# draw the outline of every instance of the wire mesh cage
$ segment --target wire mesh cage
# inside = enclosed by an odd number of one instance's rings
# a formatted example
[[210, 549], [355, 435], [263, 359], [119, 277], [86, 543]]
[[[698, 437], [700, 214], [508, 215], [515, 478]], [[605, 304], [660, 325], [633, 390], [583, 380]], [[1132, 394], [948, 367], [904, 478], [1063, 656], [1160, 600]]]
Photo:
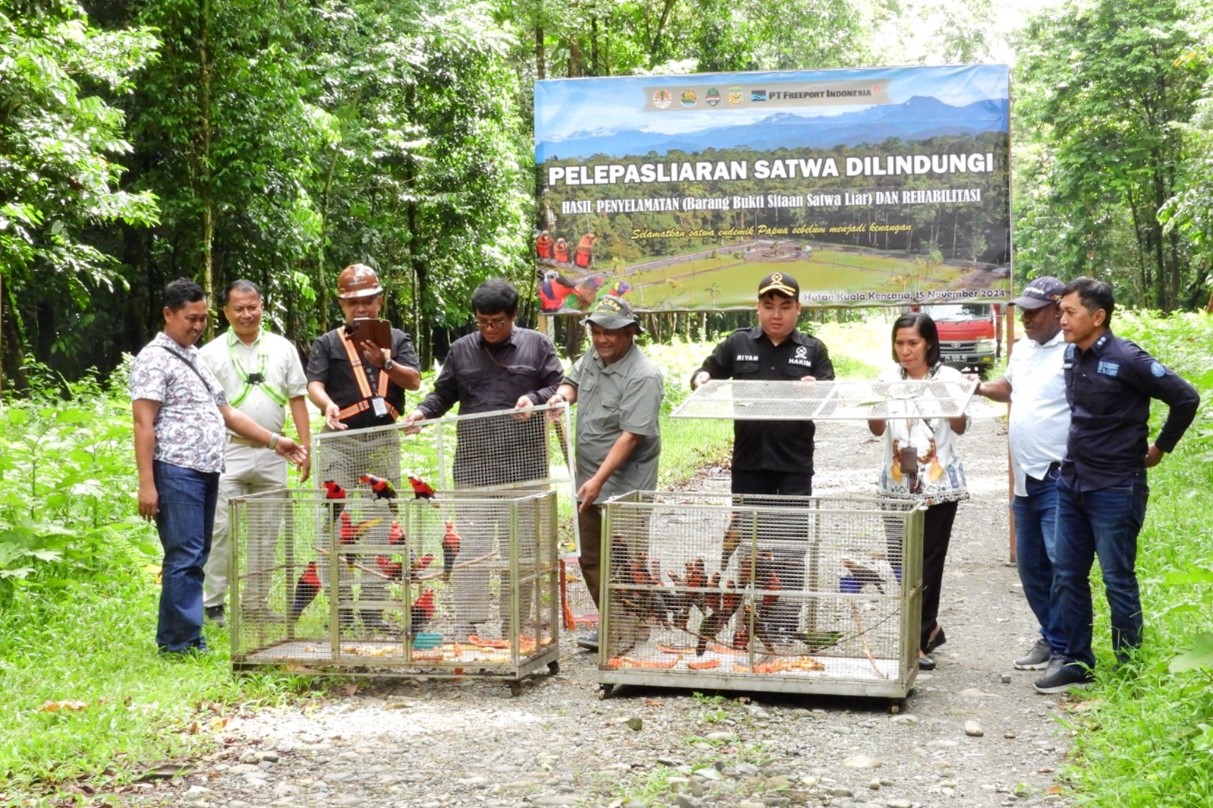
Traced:
[[697, 389], [673, 411], [672, 417], [745, 420], [856, 420], [904, 417], [925, 418], [956, 417], [965, 412], [978, 382], [970, 380], [826, 381], [710, 380]]
[[428, 498], [382, 497], [365, 484], [336, 498], [325, 490], [281, 490], [231, 500], [236, 549], [230, 581], [232, 661], [238, 667], [286, 664], [293, 671], [340, 669], [361, 673], [496, 676], [517, 682], [546, 665], [554, 672], [558, 655], [558, 556], [555, 491], [447, 490]]
[[435, 491], [462, 490], [524, 491], [557, 490], [570, 496], [561, 498], [562, 555], [577, 555], [576, 520], [572, 518], [573, 469], [572, 464], [572, 432], [567, 408], [554, 409], [544, 404], [519, 411], [513, 409], [429, 419], [412, 426], [400, 423], [374, 428], [319, 433], [313, 441], [313, 476], [330, 490], [351, 491], [387, 482], [387, 488], [374, 488], [384, 496], [424, 497]]
[[921, 606], [922, 507], [913, 502], [879, 499], [647, 492], [631, 492], [604, 504], [604, 593], [600, 632], [599, 679], [607, 693], [616, 684], [905, 698], [915, 678]]

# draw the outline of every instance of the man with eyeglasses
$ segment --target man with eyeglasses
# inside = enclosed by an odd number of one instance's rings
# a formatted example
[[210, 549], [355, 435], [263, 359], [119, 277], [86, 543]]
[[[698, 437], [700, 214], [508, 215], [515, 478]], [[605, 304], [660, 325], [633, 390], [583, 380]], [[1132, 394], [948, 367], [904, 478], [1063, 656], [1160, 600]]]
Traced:
[[[224, 388], [230, 405], [273, 433], [281, 433], [285, 423], [285, 411], [289, 408], [301, 445], [310, 445], [310, 427], [306, 399], [306, 380], [298, 351], [288, 339], [262, 329], [263, 301], [260, 288], [252, 281], [241, 279], [233, 282], [225, 289], [223, 311], [230, 329], [201, 348], [198, 354]], [[231, 552], [228, 506], [230, 498], [284, 488], [288, 480], [285, 460], [261, 444], [228, 431], [226, 449], [226, 469], [220, 478], [211, 550], [204, 571], [204, 616], [221, 627], [225, 623], [224, 602], [228, 587], [228, 574]], [[248, 535], [246, 577], [241, 599], [245, 616], [268, 618], [269, 577], [282, 513], [269, 507], [258, 514], [259, 523]], [[305, 464], [300, 473], [300, 482], [307, 481], [311, 467]]]
[[[474, 290], [471, 301], [477, 330], [454, 341], [430, 393], [405, 419], [411, 425], [442, 416], [458, 403], [460, 415], [524, 408], [545, 403], [554, 393], [564, 374], [553, 343], [539, 332], [515, 325], [519, 295], [514, 287], [502, 279], [487, 279]], [[550, 475], [544, 419], [519, 417], [504, 423], [494, 419], [491, 430], [473, 420], [459, 422], [453, 474], [456, 485], [463, 488], [543, 486]], [[452, 580], [461, 625], [457, 632], [461, 639], [481, 629], [476, 626], [489, 620], [488, 570], [482, 565], [455, 569]], [[468, 559], [490, 552], [496, 525], [486, 516], [478, 520], [461, 517], [462, 555]], [[519, 592], [524, 614], [529, 597], [529, 587]]]
[[[357, 339], [356, 320], [379, 318], [384, 291], [374, 270], [364, 264], [351, 264], [338, 275], [338, 301], [346, 323], [316, 338], [306, 368], [308, 396], [324, 415], [324, 432], [387, 426], [395, 423], [404, 407], [405, 391], [414, 391], [420, 388], [419, 359], [408, 334], [391, 327], [389, 345], [379, 345], [368, 339]], [[332, 481], [349, 492], [355, 490], [362, 475], [371, 474], [400, 484], [399, 439], [393, 430], [371, 431], [348, 441], [326, 441], [317, 472], [319, 482]], [[363, 601], [386, 601], [384, 578], [363, 574], [360, 594]], [[393, 629], [383, 619], [381, 607], [359, 609], [359, 618], [367, 631], [386, 633]], [[342, 572], [338, 591], [349, 592], [352, 573]], [[348, 626], [353, 622], [352, 610], [339, 608], [339, 621]], [[370, 534], [368, 543], [384, 543], [388, 530], [384, 528], [382, 536]]]

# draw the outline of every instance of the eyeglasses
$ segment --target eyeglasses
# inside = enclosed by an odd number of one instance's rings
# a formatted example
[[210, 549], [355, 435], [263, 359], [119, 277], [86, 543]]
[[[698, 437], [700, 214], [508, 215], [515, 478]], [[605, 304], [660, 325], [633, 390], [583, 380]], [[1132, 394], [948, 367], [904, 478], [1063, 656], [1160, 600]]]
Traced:
[[499, 316], [487, 318], [476, 315], [474, 318], [477, 327], [483, 329], [497, 329], [505, 327], [510, 322], [510, 318], [503, 316]]

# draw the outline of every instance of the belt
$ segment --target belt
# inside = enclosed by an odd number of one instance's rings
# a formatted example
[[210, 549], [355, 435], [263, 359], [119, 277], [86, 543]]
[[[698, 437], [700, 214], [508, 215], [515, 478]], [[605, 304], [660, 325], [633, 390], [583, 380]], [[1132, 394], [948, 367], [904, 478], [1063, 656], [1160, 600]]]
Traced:
[[228, 441], [229, 443], [252, 447], [255, 448], [266, 448], [264, 444], [241, 436], [233, 435], [228, 435]]

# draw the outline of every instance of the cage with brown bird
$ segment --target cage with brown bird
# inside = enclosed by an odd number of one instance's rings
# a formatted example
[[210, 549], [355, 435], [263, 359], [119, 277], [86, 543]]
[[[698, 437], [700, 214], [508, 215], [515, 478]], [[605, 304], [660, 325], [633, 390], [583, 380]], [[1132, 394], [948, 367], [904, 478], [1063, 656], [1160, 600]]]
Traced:
[[[850, 497], [741, 497], [727, 494], [637, 491], [604, 503], [604, 530], [613, 538], [605, 552], [606, 598], [601, 619], [598, 679], [607, 693], [617, 684], [904, 698], [916, 677], [917, 625], [921, 601], [921, 509], [913, 503]], [[894, 543], [905, 561], [902, 583], [890, 579], [883, 558]], [[731, 552], [722, 553], [721, 536], [738, 535]], [[847, 577], [862, 583], [856, 591], [841, 584]], [[653, 576], [653, 568], [666, 568], [665, 581]]]

